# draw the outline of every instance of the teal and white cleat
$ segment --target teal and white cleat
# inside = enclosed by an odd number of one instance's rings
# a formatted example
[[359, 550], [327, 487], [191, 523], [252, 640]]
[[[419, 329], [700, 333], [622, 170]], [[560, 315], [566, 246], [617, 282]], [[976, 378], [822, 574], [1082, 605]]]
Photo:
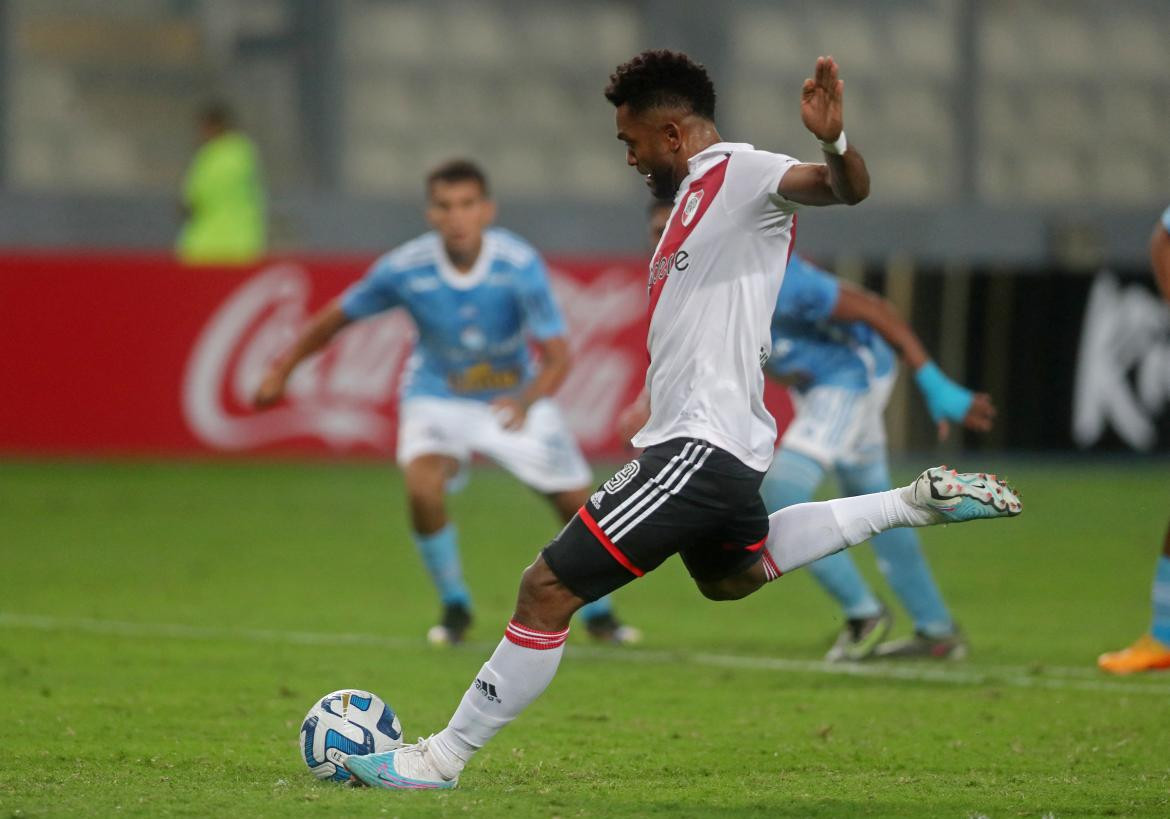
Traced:
[[429, 739], [420, 739], [417, 743], [386, 752], [366, 755], [349, 755], [344, 762], [346, 769], [363, 784], [372, 787], [385, 789], [418, 790], [452, 789], [458, 784], [458, 775], [448, 778], [436, 765], [428, 745]]
[[1011, 517], [1021, 513], [1022, 507], [1018, 493], [1005, 481], [993, 474], [981, 473], [964, 473], [942, 466], [926, 470], [909, 486], [903, 490], [905, 501], [915, 508], [929, 513], [933, 523], [945, 523], [962, 522], [982, 518]]

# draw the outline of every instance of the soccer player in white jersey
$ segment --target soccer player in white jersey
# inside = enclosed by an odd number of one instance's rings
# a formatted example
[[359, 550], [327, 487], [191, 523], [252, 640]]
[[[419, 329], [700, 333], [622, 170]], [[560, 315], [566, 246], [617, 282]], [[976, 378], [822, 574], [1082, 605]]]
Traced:
[[[1123, 649], [1103, 654], [1098, 658], [1098, 666], [1109, 673], [1120, 674], [1170, 669], [1170, 528], [1168, 528], [1156, 566], [1152, 592], [1152, 617], [1150, 629], [1133, 644]], [[1151, 237], [1149, 251], [1157, 285], [1164, 299], [1170, 304], [1170, 206], [1163, 213], [1160, 223], [1154, 227]]]
[[[843, 493], [853, 495], [889, 490], [891, 486], [883, 414], [897, 374], [896, 355], [900, 354], [911, 371], [943, 439], [954, 422], [979, 432], [990, 430], [996, 411], [988, 394], [974, 393], [950, 380], [931, 359], [917, 335], [892, 305], [873, 292], [842, 281], [795, 254], [790, 258], [772, 319], [772, 349], [765, 372], [790, 386], [796, 410], [760, 490], [768, 513], [810, 500], [828, 472], [833, 472]], [[961, 659], [967, 653], [967, 641], [953, 621], [912, 528], [893, 528], [871, 539], [881, 572], [913, 620], [913, 636], [883, 642], [894, 619], [859, 572], [850, 554], [844, 551], [820, 559], [807, 567], [819, 584], [839, 603], [847, 621], [825, 658], [830, 661], [859, 661], [875, 655], [885, 658]], [[621, 415], [621, 435], [627, 439], [645, 422], [644, 396]], [[674, 204], [669, 201], [654, 204], [650, 221], [653, 242], [658, 243]]]
[[[415, 321], [419, 336], [402, 382], [397, 457], [404, 471], [414, 541], [438, 591], [442, 607], [440, 622], [427, 633], [434, 643], [460, 643], [471, 622], [471, 597], [462, 575], [455, 527], [447, 518], [444, 494], [474, 452], [488, 456], [547, 498], [563, 521], [569, 521], [588, 497], [592, 474], [552, 397], [570, 367], [564, 322], [552, 293], [542, 256], [518, 235], [490, 226], [495, 214], [485, 174], [472, 162], [454, 159], [431, 172], [427, 178], [427, 217], [434, 230], [380, 257], [361, 280], [312, 318], [287, 356], [273, 364], [254, 401], [261, 409], [278, 402], [296, 365], [322, 348], [349, 323], [401, 306]], [[608, 598], [601, 598], [581, 613], [591, 636], [604, 641], [634, 642], [640, 633], [616, 620]], [[531, 343], [541, 354], [537, 369], [528, 350]]]
[[929, 469], [908, 487], [877, 494], [793, 506], [767, 517], [758, 490], [772, 457], [776, 426], [763, 404], [763, 364], [771, 348], [770, 321], [784, 271], [797, 206], [861, 202], [868, 193], [869, 177], [859, 151], [847, 145], [842, 126], [842, 85], [833, 59], [819, 58], [814, 79], [805, 80], [800, 107], [804, 124], [823, 145], [826, 163], [810, 164], [721, 140], [714, 123], [715, 91], [705, 69], [684, 54], [662, 50], [644, 52], [616, 69], [605, 94], [616, 109], [617, 137], [625, 143], [628, 165], [638, 168], [657, 197], [675, 196], [676, 207], [648, 270], [650, 419], [632, 441], [645, 451], [604, 483], [523, 575], [514, 615], [492, 657], [478, 671], [445, 730], [392, 752], [347, 758], [346, 767], [366, 785], [396, 789], [450, 789], [473, 754], [539, 696], [555, 676], [573, 611], [644, 574], [678, 552], [703, 595], [720, 601], [744, 597], [784, 574], [895, 526], [914, 526], [1017, 514], [1020, 502], [1009, 486], [984, 476]]

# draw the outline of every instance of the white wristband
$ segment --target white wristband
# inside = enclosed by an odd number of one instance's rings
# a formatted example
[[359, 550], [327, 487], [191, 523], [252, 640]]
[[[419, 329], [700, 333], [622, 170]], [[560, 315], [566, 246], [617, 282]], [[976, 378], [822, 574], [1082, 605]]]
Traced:
[[844, 130], [842, 131], [836, 140], [831, 142], [822, 140], [820, 144], [825, 153], [837, 155], [843, 155], [847, 149], [847, 142]]

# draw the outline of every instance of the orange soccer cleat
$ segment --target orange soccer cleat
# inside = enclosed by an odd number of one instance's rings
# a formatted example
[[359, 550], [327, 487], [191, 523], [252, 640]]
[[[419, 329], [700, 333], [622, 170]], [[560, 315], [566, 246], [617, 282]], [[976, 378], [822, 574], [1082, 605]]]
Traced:
[[1128, 674], [1145, 671], [1164, 669], [1170, 669], [1170, 648], [1147, 633], [1143, 635], [1132, 645], [1119, 651], [1106, 653], [1099, 656], [1098, 665], [1102, 670], [1115, 674]]

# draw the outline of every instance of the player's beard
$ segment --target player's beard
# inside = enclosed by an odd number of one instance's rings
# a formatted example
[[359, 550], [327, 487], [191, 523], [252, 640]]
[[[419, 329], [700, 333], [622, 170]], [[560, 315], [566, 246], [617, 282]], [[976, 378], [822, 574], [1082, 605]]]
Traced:
[[670, 167], [657, 170], [651, 169], [648, 174], [648, 184], [654, 198], [662, 200], [673, 200], [677, 191], [678, 186], [674, 179]]

